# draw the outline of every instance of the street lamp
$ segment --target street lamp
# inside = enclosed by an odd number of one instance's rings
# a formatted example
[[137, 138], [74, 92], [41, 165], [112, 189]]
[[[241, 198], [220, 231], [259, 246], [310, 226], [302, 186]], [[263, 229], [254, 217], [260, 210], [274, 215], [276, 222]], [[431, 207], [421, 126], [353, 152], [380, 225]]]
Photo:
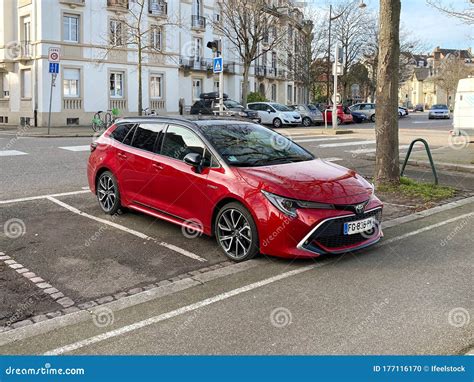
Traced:
[[[342, 16], [348, 9], [350, 5], [350, 3], [346, 8], [342, 10], [342, 12], [337, 15], [333, 16], [332, 15], [332, 5], [330, 5], [329, 12], [329, 28], [328, 39], [327, 72], [327, 91], [328, 103], [330, 103], [330, 85], [331, 67], [330, 63], [331, 49], [331, 30], [332, 22]], [[364, 2], [364, 0], [360, 0], [360, 2], [358, 6], [359, 9], [363, 9], [367, 6]], [[336, 103], [336, 94], [334, 99]]]

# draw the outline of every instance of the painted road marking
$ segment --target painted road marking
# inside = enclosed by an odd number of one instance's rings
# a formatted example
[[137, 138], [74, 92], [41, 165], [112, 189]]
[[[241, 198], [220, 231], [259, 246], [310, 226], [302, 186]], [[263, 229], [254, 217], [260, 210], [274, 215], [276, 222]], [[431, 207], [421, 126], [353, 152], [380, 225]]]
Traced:
[[341, 161], [344, 159], [342, 158], [334, 157], [330, 157], [328, 158], [323, 158], [321, 159], [328, 162], [332, 162]]
[[[354, 154], [374, 153], [375, 153], [377, 149], [373, 148], [368, 148], [366, 149], [360, 149], [348, 151], [344, 151], [346, 152]], [[401, 145], [400, 147], [399, 145], [399, 150], [404, 150], [409, 148], [409, 145]]]
[[0, 150], [0, 156], [14, 156], [29, 155], [26, 153], [21, 151], [15, 150]]
[[354, 146], [358, 145], [361, 146], [375, 144], [376, 142], [375, 140], [372, 140], [368, 141], [362, 141], [344, 142], [338, 143], [322, 144], [317, 147], [324, 148], [337, 147], [350, 146]]
[[[308, 271], [328, 264], [331, 262], [328, 261], [301, 268], [291, 271], [254, 283], [215, 296], [151, 318], [140, 321], [96, 336], [54, 349], [45, 353], [45, 355], [58, 355], [70, 352], [79, 349], [143, 328], [184, 314], [238, 295], [270, 284]], [[377, 246], [385, 245], [439, 227], [470, 216], [474, 216], [474, 213], [469, 213], [414, 231], [393, 238], [383, 242]]]
[[201, 262], [207, 262], [207, 260], [193, 253], [173, 245], [165, 242], [161, 242], [147, 235], [119, 224], [111, 222], [107, 220], [99, 218], [81, 211], [78, 209], [70, 205], [59, 200], [52, 196], [48, 196], [47, 199], [64, 208], [74, 213], [79, 215], [113, 227], [115, 228], [133, 235], [145, 240], [149, 240], [180, 254]]
[[390, 239], [382, 241], [378, 246], [378, 247], [390, 244], [397, 241], [405, 239], [423, 232], [449, 224], [462, 219], [468, 219], [474, 216], [474, 212], [469, 213], [465, 214], [428, 226], [424, 227]]
[[90, 145], [82, 145], [80, 146], [72, 146], [58, 147], [61, 149], [76, 152], [90, 151]]
[[294, 139], [295, 142], [300, 143], [311, 142], [330, 141], [335, 141], [352, 139], [354, 138], [346, 137], [340, 137], [334, 138], [334, 137], [332, 138], [324, 138], [298, 139]]
[[80, 191], [75, 191], [71, 192], [61, 193], [46, 195], [42, 195], [38, 196], [21, 198], [8, 200], [0, 200], [0, 204], [6, 204], [24, 202], [32, 201], [37, 200], [46, 199], [49, 197], [56, 197], [67, 196], [83, 194], [88, 193], [91, 191], [89, 190], [82, 190]]
[[118, 329], [106, 332], [99, 335], [48, 351], [44, 355], [57, 355], [66, 353], [101, 342], [108, 339], [115, 337], [167, 320], [201, 308], [230, 298], [238, 295], [273, 283], [331, 263], [326, 261], [287, 272], [226, 292], [180, 308], [169, 312], [122, 327]]

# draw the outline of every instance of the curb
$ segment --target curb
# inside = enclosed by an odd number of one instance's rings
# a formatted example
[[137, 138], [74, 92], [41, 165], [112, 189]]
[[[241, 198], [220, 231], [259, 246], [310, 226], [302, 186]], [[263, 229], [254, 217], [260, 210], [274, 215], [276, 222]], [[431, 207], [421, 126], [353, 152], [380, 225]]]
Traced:
[[[474, 173], [474, 165], [462, 165], [454, 163], [440, 162], [435, 162], [436, 169], [447, 170], [453, 171], [460, 172]], [[417, 167], [426, 167], [430, 168], [431, 166], [430, 161], [410, 160], [406, 164]], [[366, 157], [367, 160], [375, 161], [375, 155], [371, 154], [367, 154]], [[401, 159], [399, 161], [402, 165], [405, 161]]]

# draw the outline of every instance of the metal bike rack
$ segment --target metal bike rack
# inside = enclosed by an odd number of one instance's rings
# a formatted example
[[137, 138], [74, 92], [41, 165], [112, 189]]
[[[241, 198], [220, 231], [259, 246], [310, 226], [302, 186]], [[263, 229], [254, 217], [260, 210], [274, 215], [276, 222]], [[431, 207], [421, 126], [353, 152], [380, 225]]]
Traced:
[[410, 145], [405, 159], [402, 167], [401, 174], [399, 175], [403, 176], [405, 169], [412, 151], [414, 144], [418, 142], [422, 142], [424, 145], [428, 156], [435, 181], [435, 185], [438, 185], [438, 176], [436, 170], [431, 153], [429, 146], [426, 140], [421, 138], [416, 138], [418, 139], [413, 140]]

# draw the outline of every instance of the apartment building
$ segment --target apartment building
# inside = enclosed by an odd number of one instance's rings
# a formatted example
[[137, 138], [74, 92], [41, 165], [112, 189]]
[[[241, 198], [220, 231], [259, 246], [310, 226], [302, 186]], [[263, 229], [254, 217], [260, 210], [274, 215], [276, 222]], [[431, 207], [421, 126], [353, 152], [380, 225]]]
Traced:
[[[213, 22], [223, 22], [220, 3], [224, 0], [146, 0], [140, 30], [146, 36], [140, 45], [135, 43], [127, 26], [132, 11], [137, 15], [139, 4], [133, 0], [0, 0], [0, 124], [17, 125], [27, 123], [33, 126], [47, 126], [52, 76], [49, 72], [48, 51], [50, 47], [59, 47], [61, 52], [60, 69], [52, 91], [51, 120], [53, 126], [88, 125], [96, 111], [118, 108], [122, 115], [136, 115], [138, 111], [138, 62], [142, 63], [142, 80], [143, 108], [149, 107], [162, 114], [175, 114], [186, 111], [202, 92], [217, 91], [220, 85], [218, 77], [212, 73], [212, 51], [206, 48], [207, 41], [222, 39], [224, 63], [224, 91], [233, 99], [240, 99], [242, 90], [242, 69], [232, 44], [213, 30]], [[292, 56], [296, 54], [297, 40], [307, 24], [301, 12], [291, 0], [270, 0], [268, 6], [274, 12], [281, 12], [289, 38], [295, 41], [291, 49], [279, 49], [262, 56], [251, 70], [250, 90], [262, 93], [269, 99], [283, 103], [303, 102], [305, 97], [304, 87], [291, 68]]]
[[445, 104], [453, 106], [454, 101], [454, 94], [448, 94], [438, 82], [440, 74], [440, 68], [444, 65], [450, 62], [450, 59], [461, 60], [469, 71], [474, 74], [473, 55], [470, 49], [463, 50], [455, 49], [448, 49], [436, 47], [431, 54], [425, 55], [411, 55], [409, 62], [408, 75], [407, 79], [400, 84], [399, 91], [399, 103], [405, 106], [409, 107], [421, 104], [426, 107], [430, 107], [434, 104]]

